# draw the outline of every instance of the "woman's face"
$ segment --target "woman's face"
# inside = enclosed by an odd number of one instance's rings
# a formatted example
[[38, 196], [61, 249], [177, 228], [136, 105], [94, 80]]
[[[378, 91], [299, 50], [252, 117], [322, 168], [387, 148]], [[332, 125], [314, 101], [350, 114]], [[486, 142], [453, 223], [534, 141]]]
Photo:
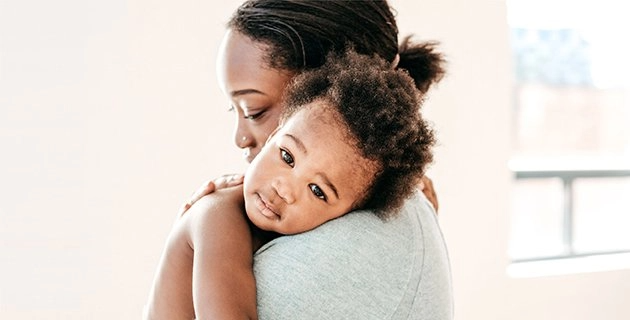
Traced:
[[264, 61], [264, 44], [252, 40], [240, 33], [228, 30], [225, 35], [219, 50], [217, 64], [217, 72], [219, 85], [230, 101], [230, 108], [236, 116], [236, 123], [234, 133], [234, 142], [239, 148], [244, 149], [244, 157], [249, 163], [258, 154], [271, 132], [277, 127], [282, 109], [280, 101], [284, 89], [292, 75], [285, 71], [270, 68]]

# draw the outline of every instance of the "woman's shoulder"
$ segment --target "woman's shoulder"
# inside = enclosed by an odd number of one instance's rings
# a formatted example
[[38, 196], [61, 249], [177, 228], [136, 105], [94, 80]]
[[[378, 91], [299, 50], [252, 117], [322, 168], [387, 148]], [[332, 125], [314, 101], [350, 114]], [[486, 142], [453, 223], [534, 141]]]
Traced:
[[432, 228], [436, 226], [434, 210], [421, 192], [415, 192], [404, 204], [397, 213], [385, 220], [380, 218], [371, 210], [360, 210], [349, 213], [328, 222], [311, 231], [296, 235], [283, 237], [275, 242], [289, 243], [293, 246], [304, 246], [311, 250], [323, 249], [334, 254], [337, 250], [341, 256], [348, 250], [366, 250], [376, 255], [381, 251], [387, 251], [391, 249], [400, 250], [400, 245], [412, 251], [421, 242], [423, 228], [428, 227]]
[[325, 261], [345, 261], [353, 267], [363, 264], [374, 265], [380, 264], [379, 259], [386, 255], [394, 266], [415, 267], [414, 263], [409, 259], [421, 259], [417, 256], [423, 253], [422, 249], [426, 241], [441, 241], [434, 237], [426, 239], [426, 234], [434, 234], [439, 231], [434, 211], [421, 192], [417, 192], [405, 202], [398, 213], [386, 220], [381, 219], [373, 212], [369, 210], [360, 210], [352, 212], [326, 223], [310, 231], [295, 235], [281, 237], [270, 242], [261, 248], [256, 254], [256, 259], [260, 261], [268, 260], [274, 260], [274, 264], [295, 258], [306, 259], [312, 258], [314, 263], [328, 263]]
[[[406, 313], [415, 307], [417, 291], [420, 287], [420, 280], [432, 267], [425, 263], [439, 260], [440, 268], [447, 267], [446, 249], [435, 218], [435, 214], [425, 197], [419, 192], [408, 199], [398, 213], [388, 220], [381, 220], [373, 212], [362, 210], [350, 213], [303, 234], [279, 237], [260, 249], [255, 255], [255, 270], [259, 292], [259, 303], [261, 315], [270, 312], [270, 318], [287, 319], [289, 314], [274, 314], [278, 309], [274, 305], [289, 298], [284, 293], [289, 293], [312, 298], [307, 310], [314, 310], [313, 316], [325, 311], [329, 318], [345, 318], [344, 310], [350, 305], [362, 310], [379, 318], [391, 318], [392, 313]], [[294, 311], [304, 313], [307, 306], [294, 301]], [[355, 299], [339, 299], [348, 292], [356, 292]], [[439, 284], [443, 279], [435, 279]]]
[[407, 199], [406, 199], [402, 207], [395, 213], [386, 219], [379, 218], [372, 210], [360, 210], [349, 213], [337, 219], [330, 221], [306, 235], [314, 237], [323, 236], [334, 238], [336, 234], [345, 238], [350, 230], [360, 231], [353, 235], [362, 238], [369, 238], [373, 241], [386, 241], [390, 240], [397, 243], [415, 240], [421, 235], [424, 224], [435, 222], [435, 212], [426, 198], [419, 190]]

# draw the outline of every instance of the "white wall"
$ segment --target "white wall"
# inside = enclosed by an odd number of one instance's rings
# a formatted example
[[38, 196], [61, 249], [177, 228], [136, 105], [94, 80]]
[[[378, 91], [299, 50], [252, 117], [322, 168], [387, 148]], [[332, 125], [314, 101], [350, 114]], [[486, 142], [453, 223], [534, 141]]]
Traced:
[[[57, 0], [0, 1], [0, 319], [138, 319], [145, 301], [162, 246], [179, 205], [203, 180], [228, 172], [242, 171], [245, 165], [231, 142], [231, 115], [224, 111], [227, 105], [218, 90], [214, 74], [215, 53], [227, 17], [240, 1], [230, 0], [228, 7], [209, 1], [119, 0], [103, 1]], [[391, 3], [398, 9], [402, 33], [413, 32], [425, 39], [439, 39], [449, 59], [449, 75], [432, 95], [425, 110], [438, 129], [441, 143], [432, 172], [441, 200], [440, 220], [450, 248], [455, 288], [457, 319], [630, 319], [630, 308], [624, 303], [630, 290], [630, 272], [624, 271], [515, 281], [505, 275], [510, 177], [505, 164], [509, 155], [510, 79], [504, 2], [497, 0], [395, 0]]]

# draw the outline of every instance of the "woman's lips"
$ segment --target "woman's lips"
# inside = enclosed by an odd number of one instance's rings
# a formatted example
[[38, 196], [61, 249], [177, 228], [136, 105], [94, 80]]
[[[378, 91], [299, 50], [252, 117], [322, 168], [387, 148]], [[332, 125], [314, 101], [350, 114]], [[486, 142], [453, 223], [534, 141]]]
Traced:
[[243, 151], [243, 158], [249, 163], [251, 163], [258, 154], [260, 151], [260, 149], [259, 149], [248, 148]]
[[256, 206], [261, 213], [263, 215], [268, 218], [273, 219], [279, 219], [280, 215], [275, 212], [267, 203], [262, 197], [260, 194], [256, 193], [256, 200], [255, 202]]
[[255, 154], [252, 154], [251, 150], [249, 149], [245, 149], [243, 152], [243, 158], [249, 163], [251, 163], [253, 160], [255, 156]]

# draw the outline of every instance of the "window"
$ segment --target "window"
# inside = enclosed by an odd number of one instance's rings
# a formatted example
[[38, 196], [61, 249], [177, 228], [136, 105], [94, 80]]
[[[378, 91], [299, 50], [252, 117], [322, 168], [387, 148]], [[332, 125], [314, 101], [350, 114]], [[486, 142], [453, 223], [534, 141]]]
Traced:
[[510, 25], [514, 72], [514, 152], [510, 165], [515, 177], [511, 225], [510, 257], [517, 262], [630, 252], [630, 183], [630, 57], [630, 39], [623, 33], [630, 28], [623, 2], [589, 1], [544, 1], [510, 0], [508, 4], [508, 20]]

